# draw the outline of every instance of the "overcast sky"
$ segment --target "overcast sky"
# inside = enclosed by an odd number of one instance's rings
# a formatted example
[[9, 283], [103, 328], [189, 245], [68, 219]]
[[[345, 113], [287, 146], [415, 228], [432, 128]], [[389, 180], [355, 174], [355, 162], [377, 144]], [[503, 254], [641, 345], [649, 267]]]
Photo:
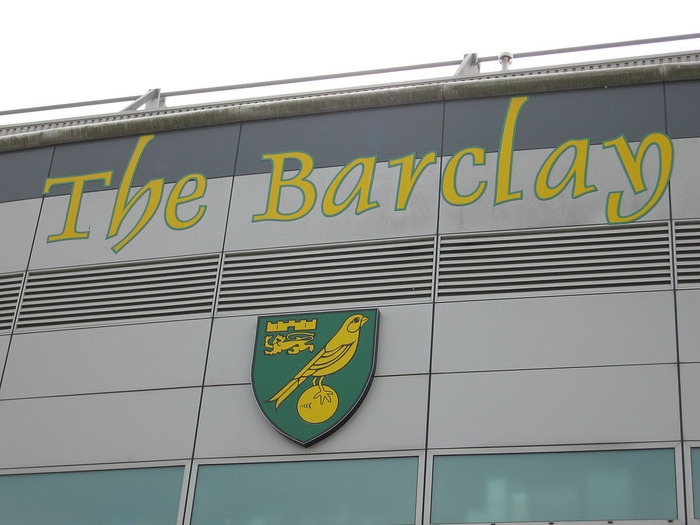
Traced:
[[[697, 0], [636, 1], [592, 0], [576, 2], [524, 0], [519, 2], [488, 0], [483, 2], [432, 0], [421, 2], [408, 1], [356, 0], [346, 2], [250, 0], [246, 2], [201, 0], [186, 3], [124, 0], [118, 2], [70, 0], [34, 1], [4, 3], [1, 18], [3, 49], [0, 110], [142, 94], [153, 87], [168, 91], [458, 59], [470, 51], [486, 57], [505, 51], [520, 52], [699, 32]], [[623, 55], [648, 54], [666, 49], [660, 47], [622, 50]], [[675, 44], [675, 49], [700, 49], [700, 39]], [[219, 100], [236, 98], [235, 94], [218, 94]], [[187, 99], [172, 99], [172, 105], [188, 103]]]

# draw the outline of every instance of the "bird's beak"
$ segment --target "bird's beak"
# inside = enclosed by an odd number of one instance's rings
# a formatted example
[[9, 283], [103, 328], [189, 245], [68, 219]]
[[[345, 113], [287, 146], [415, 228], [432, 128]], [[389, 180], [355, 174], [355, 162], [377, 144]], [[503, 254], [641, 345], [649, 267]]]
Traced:
[[360, 322], [360, 326], [363, 326], [369, 319], [366, 317], [362, 316], [362, 318]]

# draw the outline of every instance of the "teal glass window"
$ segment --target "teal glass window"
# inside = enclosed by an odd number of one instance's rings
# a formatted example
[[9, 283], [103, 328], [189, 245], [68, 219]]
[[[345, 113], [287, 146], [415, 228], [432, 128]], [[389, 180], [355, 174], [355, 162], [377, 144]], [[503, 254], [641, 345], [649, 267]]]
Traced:
[[700, 448], [692, 448], [691, 453], [692, 477], [694, 516], [696, 519], [700, 519]]
[[406, 525], [415, 523], [418, 458], [391, 458], [243, 464], [205, 465], [199, 467], [194, 498], [191, 525], [329, 525]]
[[183, 479], [183, 467], [161, 467], [117, 470], [6, 475], [0, 476], [0, 523], [10, 525], [35, 525], [40, 524], [63, 525], [133, 525], [138, 524], [161, 525], [176, 525], [178, 516]]
[[673, 449], [649, 449], [642, 450], [566, 452], [443, 456], [435, 456], [433, 465], [431, 522], [441, 524], [553, 521], [677, 519], [675, 457]]

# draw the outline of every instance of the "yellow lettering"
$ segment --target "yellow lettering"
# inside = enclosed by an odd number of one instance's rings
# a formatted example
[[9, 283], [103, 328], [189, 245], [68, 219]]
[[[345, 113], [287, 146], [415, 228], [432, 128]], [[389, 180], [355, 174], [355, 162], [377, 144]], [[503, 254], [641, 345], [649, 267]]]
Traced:
[[[311, 156], [303, 152], [286, 152], [288, 153], [268, 154], [264, 155], [260, 158], [272, 161], [272, 170], [270, 188], [268, 194], [268, 201], [265, 213], [253, 216], [251, 221], [255, 222], [267, 220], [284, 221], [299, 219], [310, 212], [316, 202], [316, 191], [314, 186], [310, 181], [304, 180], [313, 172], [314, 162]], [[290, 187], [298, 189], [302, 194], [302, 203], [298, 210], [290, 213], [283, 213], [279, 211], [281, 193], [282, 187]], [[284, 171], [284, 163], [286, 159], [292, 159], [298, 161], [300, 165], [299, 173], [290, 179], [283, 179]]]
[[401, 158], [389, 160], [388, 167], [401, 166], [399, 180], [395, 210], [398, 211], [406, 209], [408, 201], [418, 179], [427, 166], [437, 162], [436, 152], [430, 152], [422, 159], [414, 170], [416, 153]]
[[141, 231], [154, 215], [161, 201], [164, 184], [162, 179], [151, 180], [141, 188], [137, 192], [130, 200], [129, 195], [133, 178], [140, 159], [148, 143], [153, 139], [155, 135], [146, 135], [139, 138], [137, 145], [130, 159], [118, 191], [108, 231], [107, 239], [117, 235], [124, 219], [136, 202], [148, 192], [148, 200], [145, 210], [132, 230], [120, 241], [111, 248], [116, 254]]
[[646, 154], [651, 146], [657, 146], [659, 157], [659, 176], [653, 193], [646, 205], [636, 212], [626, 216], [621, 215], [621, 200], [624, 192], [612, 192], [608, 194], [606, 214], [610, 224], [631, 222], [643, 216], [654, 208], [664, 194], [670, 179], [673, 161], [673, 146], [669, 137], [661, 133], [653, 133], [646, 136], [640, 144], [635, 155], [632, 151], [625, 137], [621, 136], [603, 143], [603, 148], [615, 147], [616, 151], [635, 194], [639, 193], [647, 189], [643, 176], [643, 162]]
[[[181, 221], [177, 214], [177, 205], [198, 199], [204, 196], [206, 189], [206, 178], [201, 174], [190, 174], [180, 179], [175, 185], [170, 193], [166, 204], [165, 213], [166, 224], [174, 229], [185, 229], [194, 226], [204, 216], [207, 206], [203, 205], [199, 206], [196, 213], [190, 220]], [[194, 190], [189, 194], [183, 196], [183, 192], [189, 181], [194, 181]]]
[[[562, 192], [573, 178], [574, 184], [572, 191], [572, 197], [574, 199], [590, 192], [597, 191], [597, 187], [593, 185], [587, 185], [586, 180], [588, 156], [589, 139], [581, 139], [579, 140], [571, 140], [563, 143], [550, 154], [538, 172], [535, 183], [535, 192], [537, 197], [543, 200], [552, 199]], [[574, 151], [574, 157], [568, 171], [561, 182], [553, 186], [549, 186], [549, 178], [553, 167], [565, 152], [572, 148]]]
[[[344, 167], [333, 180], [326, 191], [323, 199], [322, 208], [324, 215], [329, 216], [335, 216], [347, 209], [353, 200], [357, 199], [356, 212], [357, 215], [379, 206], [379, 202], [370, 202], [370, 192], [373, 179], [376, 162], [376, 158], [372, 157], [366, 158], [359, 158], [353, 161]], [[336, 195], [341, 184], [352, 170], [359, 166], [362, 172], [359, 180], [353, 190], [343, 202], [336, 204], [335, 199]]]
[[486, 189], [487, 183], [483, 181], [479, 182], [478, 186], [474, 192], [468, 195], [461, 195], [457, 190], [456, 177], [459, 165], [463, 157], [470, 154], [473, 160], [473, 165], [483, 165], [485, 162], [485, 148], [467, 148], [455, 153], [448, 162], [444, 171], [442, 183], [442, 192], [443, 196], [448, 203], [459, 206], [467, 205], [472, 203], [479, 199]]
[[48, 194], [51, 187], [55, 185], [64, 184], [73, 184], [69, 200], [67, 212], [63, 230], [60, 234], [51, 235], [47, 237], [47, 242], [49, 242], [72, 239], [81, 239], [89, 237], [89, 232], [77, 232], [77, 221], [85, 183], [89, 181], [94, 181], [101, 180], [106, 187], [110, 185], [113, 173], [112, 171], [99, 173], [66, 177], [59, 177], [46, 179], [43, 194]]
[[505, 119], [500, 141], [498, 157], [498, 162], [495, 193], [495, 205], [514, 200], [522, 199], [522, 191], [511, 192], [510, 186], [512, 171], [512, 161], [514, 146], [515, 131], [520, 112], [524, 104], [528, 101], [528, 97], [515, 97], [510, 100]]

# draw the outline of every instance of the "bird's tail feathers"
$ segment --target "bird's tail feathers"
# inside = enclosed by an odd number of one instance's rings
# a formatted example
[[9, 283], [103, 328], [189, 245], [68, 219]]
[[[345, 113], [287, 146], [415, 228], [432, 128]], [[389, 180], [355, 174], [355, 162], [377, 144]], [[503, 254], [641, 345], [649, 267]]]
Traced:
[[267, 401], [272, 402], [276, 402], [275, 409], [277, 409], [280, 405], [288, 396], [292, 394], [297, 387], [307, 378], [305, 377], [302, 377], [293, 379], [288, 383], [276, 394]]

